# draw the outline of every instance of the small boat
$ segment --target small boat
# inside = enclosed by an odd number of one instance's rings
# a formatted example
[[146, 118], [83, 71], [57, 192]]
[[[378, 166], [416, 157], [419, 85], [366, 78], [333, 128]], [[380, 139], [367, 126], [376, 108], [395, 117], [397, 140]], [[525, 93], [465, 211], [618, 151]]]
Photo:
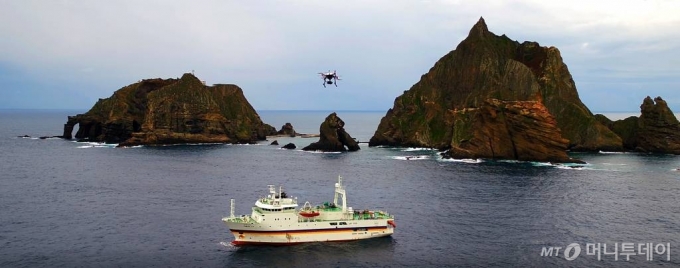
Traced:
[[305, 204], [298, 214], [301, 216], [310, 218], [311, 217], [315, 217], [320, 215], [320, 212], [318, 211], [313, 210], [310, 203], [308, 202], [305, 203]]
[[348, 241], [389, 236], [393, 234], [396, 227], [394, 216], [384, 211], [372, 210], [355, 210], [347, 205], [345, 188], [342, 182], [342, 177], [338, 177], [338, 181], [335, 185], [335, 195], [333, 200], [314, 207], [307, 201], [299, 211], [297, 198], [288, 196], [280, 186], [278, 191], [273, 185], [269, 185], [269, 195], [256, 201], [251, 214], [234, 216], [235, 199], [231, 199], [231, 209], [230, 216], [222, 219], [234, 237], [233, 245], [263, 244], [268, 245], [285, 245], [312, 242], [341, 241]]
[[300, 215], [304, 217], [315, 217], [320, 215], [320, 213], [316, 211], [303, 211], [299, 212]]

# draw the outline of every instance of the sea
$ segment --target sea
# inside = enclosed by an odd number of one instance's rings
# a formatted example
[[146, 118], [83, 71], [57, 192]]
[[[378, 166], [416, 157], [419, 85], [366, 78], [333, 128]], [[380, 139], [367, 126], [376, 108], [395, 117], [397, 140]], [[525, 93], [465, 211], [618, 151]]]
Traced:
[[[277, 137], [250, 145], [200, 144], [154, 147], [115, 148], [111, 145], [38, 137], [61, 135], [67, 116], [85, 112], [80, 110], [0, 110], [0, 267], [530, 267], [680, 267], [680, 170], [680, 156], [670, 155], [606, 152], [570, 154], [588, 164], [571, 165], [531, 162], [464, 159], [447, 160], [440, 157], [438, 151], [425, 148], [369, 147], [362, 142], [360, 151], [337, 153], [306, 152], [299, 150], [319, 138]], [[348, 242], [302, 244], [291, 246], [232, 246], [233, 237], [221, 219], [230, 214], [230, 199], [235, 199], [235, 214], [248, 214], [256, 199], [267, 194], [267, 185], [280, 185], [290, 195], [314, 204], [332, 201], [337, 176], [342, 176], [348, 195], [347, 201], [355, 210], [374, 209], [394, 214], [397, 227], [391, 237]], [[320, 124], [332, 111], [258, 111], [264, 122], [279, 128], [289, 121], [299, 133], [318, 133]], [[385, 111], [337, 111], [348, 133], [361, 142], [369, 141]], [[622, 119], [635, 113], [606, 114], [610, 119]], [[294, 150], [280, 149], [286, 143], [294, 143], [298, 148]], [[280, 145], [269, 145], [275, 139]]]

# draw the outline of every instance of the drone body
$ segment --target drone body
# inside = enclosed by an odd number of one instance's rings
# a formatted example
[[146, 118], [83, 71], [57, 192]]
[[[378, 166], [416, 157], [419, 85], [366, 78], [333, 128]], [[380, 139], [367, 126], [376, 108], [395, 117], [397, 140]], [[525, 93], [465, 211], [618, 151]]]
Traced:
[[331, 73], [330, 70], [327, 72], [323, 72], [319, 73], [324, 81], [323, 86], [326, 87], [326, 84], [335, 84], [336, 88], [337, 86], [337, 80], [341, 80], [334, 69], [333, 73], [332, 71]]

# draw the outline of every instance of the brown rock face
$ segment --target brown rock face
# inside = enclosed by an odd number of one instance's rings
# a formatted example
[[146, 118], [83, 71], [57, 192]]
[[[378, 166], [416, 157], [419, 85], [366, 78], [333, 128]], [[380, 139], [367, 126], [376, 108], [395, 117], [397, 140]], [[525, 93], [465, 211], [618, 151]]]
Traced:
[[393, 108], [389, 109], [369, 143], [369, 147], [380, 145], [430, 147], [444, 149], [449, 148], [453, 136], [454, 120], [452, 111], [481, 107], [487, 99], [496, 99], [504, 101], [540, 101], [554, 117], [563, 138], [569, 140], [568, 148], [572, 150], [622, 150], [622, 140], [598, 121], [580, 100], [573, 80], [557, 48], [551, 47], [542, 47], [536, 42], [519, 43], [510, 39], [504, 35], [498, 36], [488, 31], [485, 21], [481, 18], [470, 31], [468, 37], [459, 44], [456, 49], [441, 58], [421, 79], [402, 95], [396, 98]]
[[639, 120], [640, 124], [638, 140], [636, 150], [646, 152], [680, 154], [680, 124], [666, 103], [661, 97], [656, 97], [653, 101], [648, 95], [641, 106], [641, 115]]
[[350, 151], [356, 151], [360, 149], [358, 144], [344, 129], [345, 124], [335, 113], [331, 113], [320, 126], [320, 137], [319, 141], [311, 144], [303, 148], [302, 150], [309, 151], [323, 151], [327, 152]]
[[627, 150], [632, 150], [640, 152], [675, 154], [680, 154], [680, 124], [675, 116], [666, 103], [661, 97], [656, 97], [653, 101], [648, 95], [640, 106], [641, 112], [641, 117], [630, 117], [623, 120], [614, 121], [609, 125], [611, 129], [624, 139], [624, 145]]
[[80, 125], [75, 138], [110, 143], [117, 143], [121, 146], [190, 143], [250, 143], [264, 139], [275, 132], [274, 128], [263, 123], [255, 111], [245, 98], [242, 91], [238, 86], [221, 84], [207, 87], [197, 78], [190, 74], [184, 74], [181, 79], [147, 79], [117, 90], [110, 98], [100, 100], [87, 113], [69, 117], [64, 127], [64, 138], [70, 138], [74, 125]]
[[286, 135], [291, 137], [295, 137], [296, 135], [296, 133], [291, 123], [285, 123], [277, 133], [277, 135]]
[[486, 100], [479, 108], [464, 109], [456, 111], [451, 114], [454, 119], [453, 138], [451, 149], [444, 155], [455, 158], [478, 158], [507, 159], [552, 162], [583, 162], [567, 156], [566, 151], [569, 141], [563, 138], [554, 118], [540, 101], [502, 101], [494, 99]]

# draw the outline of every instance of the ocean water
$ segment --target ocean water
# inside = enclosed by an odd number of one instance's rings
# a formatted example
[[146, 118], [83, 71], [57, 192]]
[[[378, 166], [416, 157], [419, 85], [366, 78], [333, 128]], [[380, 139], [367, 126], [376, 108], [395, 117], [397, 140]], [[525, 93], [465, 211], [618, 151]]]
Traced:
[[[363, 144], [360, 151], [348, 153], [317, 153], [281, 149], [264, 141], [257, 145], [195, 145], [125, 148], [36, 137], [60, 135], [67, 116], [85, 111], [1, 110], [0, 116], [0, 267], [404, 267], [445, 267], [450, 266], [495, 267], [611, 267], [677, 267], [680, 263], [680, 171], [680, 157], [671, 155], [652, 155], [629, 153], [581, 153], [572, 155], [586, 161], [586, 165], [562, 165], [512, 161], [442, 160], [436, 151], [419, 148], [370, 148]], [[317, 243], [279, 247], [234, 247], [229, 244], [233, 239], [220, 218], [229, 214], [229, 198], [236, 199], [236, 214], [247, 214], [257, 198], [266, 194], [268, 184], [282, 185], [288, 194], [316, 204], [333, 199], [333, 187], [338, 175], [343, 175], [350, 205], [356, 209], [381, 209], [395, 215], [397, 228], [392, 237], [343, 243]], [[319, 125], [330, 112], [261, 111], [260, 115], [264, 121], [278, 128], [289, 121], [299, 133], [317, 133]], [[385, 112], [338, 112], [350, 134], [361, 141], [368, 141]], [[631, 256], [602, 254], [602, 246], [607, 245], [607, 252], [621, 251], [623, 243], [633, 243], [637, 255], [639, 244], [651, 243], [661, 254]], [[300, 148], [318, 139], [278, 137], [279, 145], [293, 142]], [[579, 244], [580, 254], [572, 261], [564, 257], [564, 248], [573, 243]], [[550, 247], [561, 249], [558, 256], [541, 256], [541, 251]], [[573, 257], [577, 248], [571, 247], [567, 257]], [[600, 260], [593, 249], [599, 242]], [[27, 134], [34, 138], [18, 138]]]

